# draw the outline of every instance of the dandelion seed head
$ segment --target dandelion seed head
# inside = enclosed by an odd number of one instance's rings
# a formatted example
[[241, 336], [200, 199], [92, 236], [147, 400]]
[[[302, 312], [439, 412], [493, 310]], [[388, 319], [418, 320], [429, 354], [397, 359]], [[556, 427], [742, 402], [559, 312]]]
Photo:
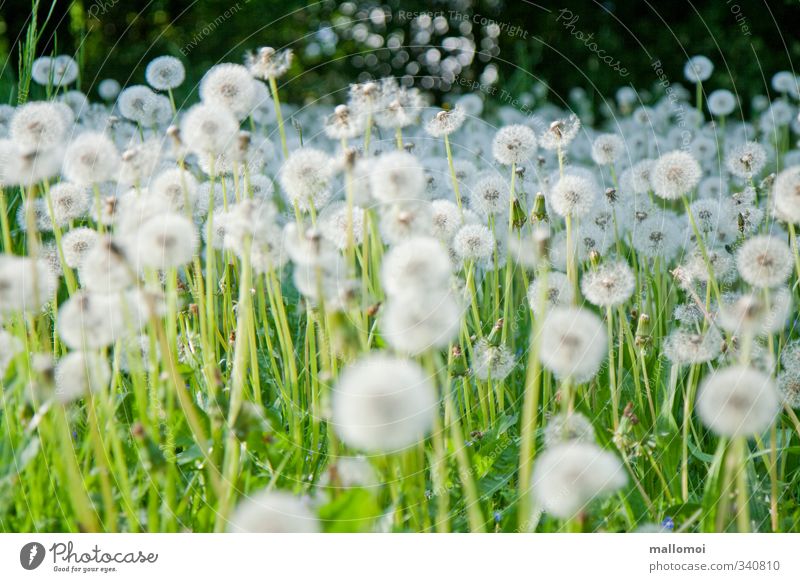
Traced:
[[469, 193], [470, 207], [480, 215], [486, 217], [498, 215], [505, 215], [509, 212], [510, 198], [510, 192], [509, 187], [504, 180], [494, 175], [490, 175], [479, 179]]
[[762, 288], [774, 287], [785, 283], [791, 274], [793, 266], [792, 253], [787, 244], [773, 235], [759, 235], [746, 240], [739, 249], [736, 256], [736, 264], [741, 277], [746, 282], [755, 287]]
[[592, 144], [592, 159], [599, 165], [612, 165], [619, 161], [625, 153], [625, 143], [619, 135], [615, 134], [601, 134], [595, 138]]
[[115, 179], [120, 163], [120, 157], [114, 142], [103, 133], [87, 132], [78, 136], [70, 143], [65, 152], [63, 172], [65, 178], [79, 185], [88, 185]]
[[664, 355], [673, 363], [682, 365], [706, 363], [714, 359], [721, 353], [723, 341], [721, 334], [714, 327], [710, 327], [704, 332], [699, 332], [695, 329], [690, 328], [678, 327], [671, 332], [664, 341], [663, 348]]
[[312, 206], [319, 210], [329, 201], [332, 194], [330, 183], [333, 176], [332, 160], [324, 151], [306, 147], [293, 151], [280, 169], [279, 181], [290, 203], [297, 206], [301, 211], [308, 211]]
[[433, 137], [441, 137], [448, 136], [456, 131], [463, 125], [466, 118], [466, 113], [462, 107], [457, 106], [448, 111], [441, 110], [428, 121], [425, 126], [425, 130]]
[[257, 492], [249, 495], [237, 505], [229, 519], [227, 528], [230, 533], [319, 533], [322, 529], [318, 519], [306, 503], [302, 499], [287, 492], [277, 491], [271, 489]]
[[569, 174], [559, 180], [550, 192], [550, 204], [553, 210], [560, 216], [579, 217], [586, 215], [592, 209], [597, 193], [597, 184], [581, 175]]
[[544, 439], [545, 447], [553, 447], [563, 443], [571, 442], [590, 443], [595, 443], [595, 430], [590, 420], [584, 415], [578, 412], [574, 412], [567, 414], [561, 413], [550, 418], [547, 424], [544, 428]]
[[414, 237], [397, 244], [388, 251], [384, 257], [381, 274], [384, 290], [389, 296], [401, 296], [409, 293], [416, 294], [423, 290], [437, 290], [447, 288], [452, 274], [452, 265], [449, 255], [440, 241], [434, 238], [426, 237]]
[[[527, 293], [527, 297], [531, 308], [535, 315], [543, 315], [549, 312], [552, 308], [559, 307], [567, 307], [572, 304], [574, 297], [574, 290], [571, 283], [565, 274], [557, 271], [550, 271], [545, 278], [537, 277], [530, 285]], [[544, 312], [540, 314], [539, 304], [540, 298], [544, 292]], [[542, 289], [544, 280], [546, 280], [546, 289]]]
[[404, 449], [419, 442], [431, 431], [437, 406], [435, 389], [431, 380], [419, 365], [412, 361], [372, 352], [343, 370], [333, 390], [333, 413], [332, 422], [334, 429], [343, 441], [354, 448], [369, 452], [393, 452]]
[[627, 479], [624, 467], [616, 456], [591, 443], [569, 441], [565, 443], [555, 445], [545, 450], [538, 459], [532, 475], [533, 494], [539, 505], [547, 512], [560, 519], [569, 519], [575, 517], [593, 500], [610, 494], [626, 485]]
[[177, 58], [170, 56], [159, 56], [152, 60], [147, 66], [145, 72], [145, 77], [149, 85], [155, 89], [163, 91], [174, 89], [180, 86], [185, 79], [185, 69], [183, 63]]
[[64, 356], [58, 361], [55, 371], [55, 397], [58, 402], [68, 404], [89, 394], [104, 389], [111, 380], [111, 371], [106, 359], [93, 352], [73, 351]]
[[713, 63], [706, 57], [702, 55], [698, 55], [690, 58], [684, 66], [684, 75], [687, 80], [692, 83], [697, 83], [705, 81], [709, 79], [714, 69]]
[[497, 162], [503, 165], [521, 164], [529, 161], [535, 153], [537, 148], [537, 142], [536, 137], [532, 129], [527, 126], [519, 124], [515, 124], [501, 128], [497, 133], [492, 143], [492, 152], [494, 157]]
[[674, 200], [688, 194], [698, 185], [702, 175], [701, 167], [695, 158], [687, 152], [677, 150], [661, 156], [654, 164], [650, 177], [654, 192], [658, 196], [667, 200]]
[[406, 152], [398, 151], [381, 155], [375, 162], [369, 178], [372, 196], [380, 202], [389, 203], [407, 200], [422, 200], [427, 198], [426, 189], [426, 182], [424, 169], [416, 157]]
[[745, 142], [734, 147], [726, 154], [726, 165], [728, 170], [735, 176], [745, 180], [750, 179], [760, 174], [766, 164], [767, 158], [767, 152], [763, 145], [756, 142]]
[[62, 240], [62, 248], [65, 262], [67, 266], [73, 269], [79, 269], [85, 257], [96, 243], [99, 235], [95, 230], [85, 227], [78, 227], [70, 230], [63, 235]]
[[577, 383], [586, 382], [596, 374], [605, 358], [608, 338], [603, 324], [595, 314], [586, 309], [570, 307], [558, 307], [550, 310], [547, 316], [541, 332], [541, 363], [559, 378], [570, 378]]
[[730, 437], [746, 437], [762, 433], [773, 423], [780, 406], [780, 396], [773, 381], [768, 375], [749, 367], [738, 365], [716, 371], [705, 379], [699, 389], [696, 405], [697, 414], [705, 425], [719, 435]]
[[20, 147], [23, 152], [28, 152], [53, 149], [62, 143], [66, 135], [68, 124], [58, 106], [51, 102], [29, 102], [16, 108], [9, 126], [9, 134], [14, 143]]
[[623, 261], [614, 261], [605, 263], [595, 269], [586, 272], [581, 281], [581, 287], [583, 294], [590, 303], [600, 307], [611, 307], [623, 304], [632, 296], [635, 286], [635, 278], [633, 272], [627, 263]]
[[238, 119], [243, 119], [251, 111], [256, 95], [255, 81], [246, 67], [237, 64], [223, 63], [214, 66], [206, 72], [200, 84], [199, 92], [203, 103], [214, 106], [226, 108]]
[[454, 238], [453, 244], [455, 252], [459, 258], [463, 260], [486, 261], [491, 257], [496, 245], [495, 239], [490, 230], [486, 227], [480, 224], [466, 224], [459, 229]]
[[472, 370], [475, 377], [483, 381], [490, 380], [500, 382], [504, 380], [511, 372], [515, 366], [516, 362], [515, 357], [506, 345], [493, 346], [486, 338], [481, 338], [473, 347]]

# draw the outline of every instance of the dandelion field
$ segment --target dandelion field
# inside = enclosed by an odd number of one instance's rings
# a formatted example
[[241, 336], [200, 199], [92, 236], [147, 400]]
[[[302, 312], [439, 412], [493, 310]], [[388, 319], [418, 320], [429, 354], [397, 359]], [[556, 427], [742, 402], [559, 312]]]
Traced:
[[[16, 102], [0, 106], [0, 531], [26, 532], [799, 532], [800, 524], [800, 332], [796, 324], [800, 276], [800, 163], [797, 77], [789, 71], [769, 71], [769, 93], [745, 109], [734, 92], [716, 86], [712, 59], [693, 55], [661, 95], [627, 86], [605, 97], [603, 115], [577, 113], [543, 95], [523, 109], [493, 104], [491, 96], [472, 89], [436, 105], [422, 86], [392, 76], [357, 82], [325, 99], [299, 103], [283, 98], [294, 58], [291, 48], [252, 47], [242, 60], [226, 59], [191, 81], [182, 57], [148, 58], [134, 83], [104, 79], [85, 93], [78, 89], [80, 66], [72, 55], [35, 55], [35, 42], [21, 63]], [[198, 94], [182, 102], [174, 92], [195, 82]]]

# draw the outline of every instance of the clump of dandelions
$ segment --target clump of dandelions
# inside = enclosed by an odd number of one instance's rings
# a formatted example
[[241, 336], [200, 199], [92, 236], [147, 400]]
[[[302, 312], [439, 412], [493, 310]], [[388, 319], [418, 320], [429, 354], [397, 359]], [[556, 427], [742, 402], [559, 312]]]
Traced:
[[418, 364], [412, 361], [373, 352], [343, 370], [333, 390], [332, 425], [342, 440], [351, 447], [364, 451], [386, 453], [404, 449], [417, 443], [425, 437], [432, 429], [437, 402], [435, 388], [429, 377]]
[[740, 275], [744, 281], [755, 287], [764, 288], [774, 287], [785, 283], [791, 274], [793, 266], [792, 252], [786, 243], [774, 236], [766, 235], [759, 235], [751, 238], [744, 242], [736, 254], [736, 265]]
[[593, 499], [610, 494], [626, 485], [627, 477], [622, 464], [616, 456], [592, 443], [572, 441], [557, 444], [545, 450], [538, 459], [532, 475], [532, 485], [534, 497], [538, 505], [545, 511], [560, 519], [569, 519], [577, 517]]
[[547, 316], [541, 331], [541, 363], [559, 378], [569, 378], [578, 383], [586, 382], [597, 373], [606, 355], [608, 339], [605, 328], [599, 318], [592, 312], [582, 308], [560, 307], [551, 310]]
[[473, 347], [472, 371], [476, 378], [483, 381], [492, 380], [500, 382], [504, 380], [511, 372], [515, 365], [515, 360], [514, 356], [506, 346], [502, 345], [496, 346], [491, 344], [487, 338], [481, 338]]
[[235, 510], [228, 519], [228, 531], [234, 533], [318, 533], [322, 530], [319, 521], [304, 500], [287, 492], [271, 490], [263, 490], [249, 496], [238, 504]]
[[734, 437], [746, 437], [761, 434], [772, 424], [780, 408], [780, 400], [778, 392], [773, 381], [767, 374], [746, 366], [733, 366], [715, 372], [705, 379], [699, 390], [696, 406], [698, 416], [705, 425], [721, 436]]
[[620, 305], [627, 301], [633, 293], [635, 286], [635, 278], [633, 272], [627, 263], [623, 261], [613, 261], [601, 265], [595, 269], [585, 273], [581, 282], [581, 290], [588, 301], [596, 306], [609, 307]]
[[702, 175], [701, 167], [695, 158], [689, 153], [682, 151], [674, 151], [663, 155], [655, 162], [650, 177], [654, 192], [659, 197], [668, 200], [678, 199], [688, 194], [698, 185]]

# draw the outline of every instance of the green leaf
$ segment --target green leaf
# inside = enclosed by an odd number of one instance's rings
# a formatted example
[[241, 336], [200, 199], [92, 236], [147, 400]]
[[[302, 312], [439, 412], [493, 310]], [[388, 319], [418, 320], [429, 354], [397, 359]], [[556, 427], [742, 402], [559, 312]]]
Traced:
[[371, 531], [372, 525], [381, 515], [381, 511], [372, 494], [364, 488], [352, 488], [340, 494], [327, 504], [320, 508], [319, 515], [323, 522], [325, 531], [332, 533], [355, 533]]

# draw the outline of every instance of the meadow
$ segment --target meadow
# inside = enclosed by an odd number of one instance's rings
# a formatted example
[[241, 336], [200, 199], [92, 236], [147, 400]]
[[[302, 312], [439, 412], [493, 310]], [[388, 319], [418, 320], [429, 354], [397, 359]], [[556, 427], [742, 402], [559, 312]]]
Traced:
[[293, 58], [291, 50], [260, 47], [240, 61], [216, 63], [201, 76], [197, 100], [182, 103], [173, 96], [187, 81], [184, 61], [168, 55], [148, 61], [141, 85], [105, 79], [86, 93], [76, 89], [81, 67], [70, 55], [24, 55], [16, 104], [0, 106], [0, 387], [0, 530], [51, 532], [797, 532], [800, 528], [800, 334], [795, 323], [800, 265], [795, 225], [800, 221], [799, 79], [789, 71], [773, 71], [768, 95], [743, 107], [736, 93], [714, 86], [714, 62], [697, 54], [679, 71], [665, 71], [661, 94], [625, 86], [606, 98], [601, 115], [587, 119], [542, 95], [514, 106], [477, 89], [435, 106], [423, 88], [393, 76], [351, 84], [335, 103], [282, 101], [281, 91]]

